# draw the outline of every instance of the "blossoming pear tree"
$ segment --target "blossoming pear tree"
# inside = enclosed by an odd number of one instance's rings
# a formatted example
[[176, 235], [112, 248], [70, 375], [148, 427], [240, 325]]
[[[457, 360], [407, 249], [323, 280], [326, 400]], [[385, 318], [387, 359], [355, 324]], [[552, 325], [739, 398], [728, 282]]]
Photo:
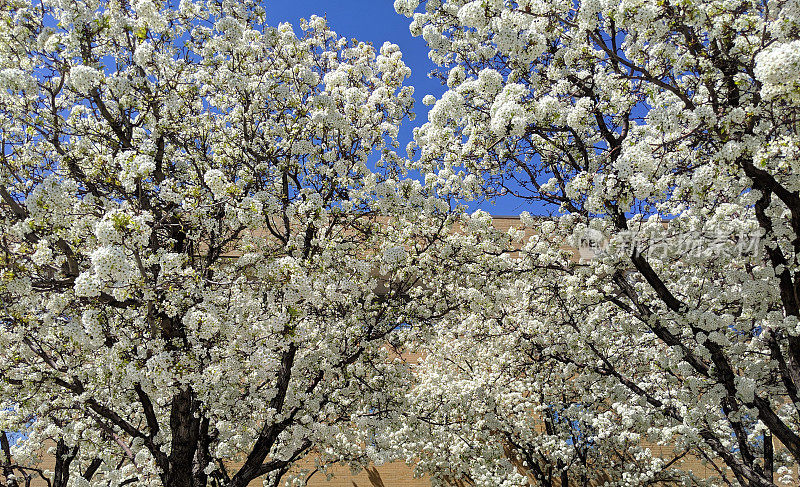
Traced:
[[[517, 1], [489, 0], [397, 0], [396, 11], [413, 18], [411, 32], [425, 39], [447, 90], [439, 99], [429, 96], [423, 101], [433, 105], [427, 122], [415, 132], [418, 165], [438, 192], [467, 198], [504, 196], [556, 215], [545, 221], [522, 218], [536, 233], [521, 249], [520, 271], [528, 285], [519, 287], [513, 320], [524, 332], [485, 358], [502, 357], [520, 344], [564, 366], [555, 379], [606, 385], [607, 419], [593, 424], [599, 435], [623, 424], [630, 438], [662, 448], [694, 449], [716, 482], [760, 487], [791, 481], [800, 458], [800, 171], [800, 82], [800, 11], [796, 2], [735, 0], [683, 2], [668, 0]], [[478, 350], [487, 344], [466, 336]]]
[[[480, 210], [464, 218], [452, 238], [481, 249], [482, 255], [465, 267], [459, 278], [472, 284], [461, 289], [460, 306], [437, 320], [437, 326], [423, 328], [416, 343], [423, 355], [406, 378], [405, 401], [390, 432], [378, 446], [384, 461], [402, 459], [428, 475], [434, 485], [457, 487], [539, 485], [547, 487], [562, 486], [705, 484], [707, 475], [690, 471], [692, 459], [702, 458], [703, 450], [692, 443], [674, 443], [672, 436], [658, 437], [671, 426], [668, 419], [620, 414], [620, 401], [628, 398], [615, 378], [586, 372], [585, 356], [572, 353], [569, 347], [598, 347], [570, 327], [579, 311], [564, 308], [563, 297], [547, 289], [554, 284], [544, 279], [542, 289], [529, 277], [529, 262], [506, 251], [523, 246], [532, 231], [548, 230], [546, 221], [533, 221], [528, 231], [513, 227], [508, 232], [493, 227], [492, 217]], [[629, 355], [637, 359], [620, 363], [625, 367], [659, 358], [647, 334], [633, 340], [621, 333], [611, 342], [620, 361]], [[569, 259], [569, 250], [555, 256]], [[559, 265], [556, 258], [549, 265]]]
[[[7, 487], [20, 487], [43, 476], [51, 487], [99, 485], [245, 486], [258, 477], [273, 487], [308, 452], [317, 460], [303, 463], [310, 470], [336, 459], [363, 460], [367, 444], [352, 427], [381, 420], [376, 412], [393, 400], [381, 385], [399, 373], [390, 350], [402, 342], [400, 325], [423, 322], [449, 306], [448, 295], [422, 271], [436, 265], [445, 272], [449, 263], [433, 250], [449, 229], [447, 201], [430, 197], [416, 181], [402, 180], [393, 148], [400, 121], [411, 114], [413, 89], [402, 85], [409, 72], [396, 45], [372, 46], [338, 37], [319, 16], [301, 23], [299, 36], [290, 25], [266, 26], [263, 7], [253, 2], [183, 1], [176, 7], [154, 1], [8, 1], [0, 7], [0, 413], [0, 476]], [[56, 460], [48, 472], [38, 463], [45, 457]]]
[[[618, 413], [610, 398], [626, 397], [616, 392], [614, 378], [592, 376], [565, 359], [571, 356], [563, 351], [564, 342], [542, 343], [557, 338], [553, 332], [541, 337], [543, 326], [564, 326], [560, 300], [531, 286], [527, 279], [494, 279], [472, 309], [450, 314], [433, 339], [425, 342], [426, 356], [415, 369], [405, 408], [407, 418], [399, 435], [400, 453], [420, 471], [428, 472], [437, 485], [464, 486], [516, 486], [529, 484], [542, 486], [665, 485], [702, 482], [704, 478], [683, 468], [687, 461], [702, 453], [693, 444], [660, 446], [641, 432], [642, 418], [634, 422]], [[641, 354], [641, 342], [618, 343], [620, 354]], [[649, 428], [669, 427], [654, 417], [646, 422]], [[526, 311], [536, 309], [534, 318]]]

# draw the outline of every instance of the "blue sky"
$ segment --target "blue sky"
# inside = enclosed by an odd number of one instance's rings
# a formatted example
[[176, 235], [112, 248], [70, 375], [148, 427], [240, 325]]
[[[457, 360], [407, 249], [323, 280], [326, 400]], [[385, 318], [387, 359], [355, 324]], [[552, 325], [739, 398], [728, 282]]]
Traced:
[[[420, 102], [426, 94], [432, 94], [438, 97], [444, 90], [439, 81], [429, 78], [428, 73], [436, 66], [429, 60], [427, 46], [421, 37], [412, 37], [408, 28], [410, 19], [395, 13], [392, 0], [266, 0], [264, 4], [266, 9], [269, 24], [277, 26], [278, 22], [290, 22], [296, 27], [295, 31], [299, 33], [299, 19], [303, 18], [307, 19], [314, 14], [327, 18], [329, 27], [342, 36], [370, 42], [379, 48], [386, 40], [396, 44], [402, 49], [404, 62], [412, 69], [411, 78], [405, 83], [415, 87], [415, 110], [417, 117], [414, 121], [405, 121], [400, 132], [400, 153], [405, 157], [405, 146], [412, 138], [412, 129], [426, 121], [428, 108]], [[469, 205], [471, 209], [481, 208], [495, 215], [517, 215], [526, 208], [517, 207], [519, 202], [504, 200], [492, 205], [487, 203]]]
[[443, 91], [439, 81], [428, 79], [427, 74], [435, 67], [428, 57], [428, 51], [424, 41], [420, 38], [415, 38], [410, 35], [408, 27], [410, 19], [395, 13], [392, 0], [269, 0], [264, 3], [266, 7], [269, 23], [273, 25], [283, 21], [287, 21], [297, 26], [300, 18], [309, 18], [314, 14], [328, 18], [328, 26], [342, 36], [370, 42], [378, 48], [387, 40], [400, 46], [405, 62], [412, 70], [412, 78], [406, 82], [416, 88], [417, 112], [426, 108], [421, 103], [422, 97], [427, 93], [438, 95]]

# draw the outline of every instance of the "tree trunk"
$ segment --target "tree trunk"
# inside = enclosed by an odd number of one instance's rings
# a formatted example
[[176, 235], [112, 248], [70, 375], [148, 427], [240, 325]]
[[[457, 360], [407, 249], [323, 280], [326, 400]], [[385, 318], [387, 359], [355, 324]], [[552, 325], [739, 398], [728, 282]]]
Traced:
[[174, 396], [170, 415], [170, 425], [172, 436], [171, 452], [169, 456], [169, 469], [166, 473], [165, 487], [206, 487], [203, 485], [195, 485], [195, 478], [193, 474], [194, 460], [198, 445], [200, 420], [194, 416], [197, 405], [194, 399], [194, 394], [192, 388], [187, 388]]

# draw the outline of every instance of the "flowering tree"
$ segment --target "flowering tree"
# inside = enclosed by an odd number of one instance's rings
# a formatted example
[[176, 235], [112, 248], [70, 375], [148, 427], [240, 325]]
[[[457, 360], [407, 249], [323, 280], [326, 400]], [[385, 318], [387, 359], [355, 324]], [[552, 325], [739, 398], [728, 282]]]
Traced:
[[[405, 400], [396, 422], [399, 426], [382, 445], [387, 459], [401, 458], [430, 475], [433, 484], [459, 487], [517, 485], [561, 486], [703, 484], [706, 479], [688, 470], [686, 462], [704, 454], [692, 443], [669, 443], [675, 438], [660, 438], [661, 431], [671, 426], [661, 418], [632, 415], [619, 405], [629, 398], [614, 377], [586, 372], [585, 354], [599, 345], [571, 328], [575, 315], [586, 315], [564, 305], [563, 297], [549, 289], [556, 280], [531, 280], [528, 261], [512, 257], [506, 250], [523, 246], [531, 232], [512, 227], [508, 233], [493, 227], [492, 217], [480, 211], [463, 218], [460, 230], [450, 238], [482, 250], [482, 256], [463, 268], [460, 278], [465, 296], [458, 302], [463, 304], [439, 319], [437, 327], [421, 329], [418, 345], [424, 353], [407, 380]], [[614, 354], [626, 370], [645, 359], [655, 359], [649, 336], [630, 338], [621, 333], [615, 337]], [[561, 259], [568, 260], [572, 251], [564, 250], [548, 264], [556, 267]], [[528, 221], [535, 232], [548, 227], [548, 221]]]
[[[720, 482], [764, 486], [791, 480], [790, 469], [800, 461], [800, 189], [798, 176], [800, 87], [800, 20], [796, 3], [772, 1], [577, 1], [427, 0], [397, 0], [396, 10], [412, 18], [411, 33], [425, 37], [447, 90], [438, 100], [429, 95], [430, 120], [415, 132], [420, 167], [438, 192], [466, 197], [499, 195], [558, 208], [561, 215], [547, 221], [528, 221], [537, 231], [522, 249], [519, 269], [528, 285], [518, 287], [516, 302], [522, 303], [509, 320], [526, 332], [516, 334], [537, 356], [565, 365], [556, 381], [577, 380], [606, 385], [606, 407], [634, 440], [697, 450]], [[593, 259], [575, 263], [563, 248], [585, 244]], [[496, 342], [495, 357], [520, 344]], [[612, 426], [598, 420], [599, 431]]]
[[[418, 182], [396, 180], [394, 145], [399, 122], [411, 113], [412, 89], [401, 85], [409, 73], [396, 46], [387, 43], [380, 49], [338, 37], [319, 16], [302, 23], [299, 38], [288, 24], [268, 27], [261, 6], [248, 2], [181, 2], [176, 9], [150, 1], [12, 2], [2, 2], [0, 32], [0, 412], [3, 485], [18, 487], [40, 474], [53, 486], [86, 485], [243, 486], [261, 476], [272, 486], [307, 452], [315, 451], [318, 459], [363, 457], [365, 444], [349, 427], [380, 420], [372, 412], [392, 400], [380, 385], [395, 374], [388, 352], [399, 340], [398, 324], [417, 323], [448, 307], [448, 298], [422, 273], [437, 258], [432, 249], [447, 229], [447, 202], [426, 196]], [[54, 472], [42, 472], [36, 461], [49, 447], [56, 460]], [[380, 172], [371, 171], [367, 158], [378, 152]], [[14, 430], [26, 433], [22, 440], [8, 440]], [[445, 271], [448, 260], [434, 262]]]

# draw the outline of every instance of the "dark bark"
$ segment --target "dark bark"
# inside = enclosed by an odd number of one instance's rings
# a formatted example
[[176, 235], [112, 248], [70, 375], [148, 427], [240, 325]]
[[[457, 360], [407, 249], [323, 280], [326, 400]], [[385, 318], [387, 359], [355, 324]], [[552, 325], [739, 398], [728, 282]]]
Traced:
[[56, 446], [56, 452], [53, 487], [67, 487], [70, 476], [70, 466], [78, 451], [78, 447], [69, 448], [63, 439], [58, 439]]
[[[233, 477], [230, 483], [231, 487], [244, 487], [252, 480], [263, 474], [262, 467], [266, 458], [280, 433], [288, 426], [291, 416], [287, 416], [287, 419], [277, 423], [264, 424], [258, 438], [244, 464]], [[270, 408], [278, 413], [282, 411], [290, 381], [297, 347], [294, 343], [290, 343], [282, 358], [276, 386], [277, 391], [275, 396], [270, 402]]]
[[134, 390], [136, 391], [139, 401], [142, 405], [149, 430], [149, 436], [152, 438], [158, 433], [160, 429], [153, 405], [149, 397], [138, 383], [134, 385]]
[[12, 459], [10, 451], [10, 442], [5, 431], [0, 431], [0, 446], [4, 455], [3, 470], [3, 474], [5, 478], [5, 487], [18, 487], [18, 481], [13, 477], [14, 471], [12, 464]]
[[774, 482], [774, 452], [773, 448], [772, 437], [769, 433], [765, 433], [763, 440], [764, 472], [764, 476], [772, 482]]
[[188, 388], [181, 391], [173, 397], [170, 415], [170, 428], [172, 435], [171, 451], [169, 455], [169, 467], [164, 479], [165, 487], [205, 487], [203, 486], [195, 486], [193, 473], [195, 456], [198, 446], [200, 419], [195, 417], [196, 403], [192, 389]]
[[91, 480], [103, 462], [100, 458], [94, 458], [90, 463], [82, 475], [83, 478], [87, 480]]

